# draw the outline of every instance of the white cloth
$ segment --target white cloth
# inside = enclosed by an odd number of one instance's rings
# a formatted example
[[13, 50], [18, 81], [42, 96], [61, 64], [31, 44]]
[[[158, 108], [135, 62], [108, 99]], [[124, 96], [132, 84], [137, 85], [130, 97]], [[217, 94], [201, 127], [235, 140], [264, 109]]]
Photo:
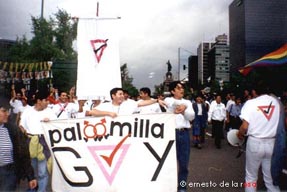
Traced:
[[9, 103], [10, 103], [10, 105], [13, 109], [12, 108], [12, 113], [16, 114], [19, 113], [20, 106], [21, 108], [23, 105], [21, 101], [22, 100], [15, 99], [14, 102], [12, 98]]
[[117, 113], [119, 115], [130, 115], [137, 112], [138, 110], [138, 105], [136, 101], [130, 99], [123, 102], [118, 106], [113, 105], [112, 102], [105, 102], [101, 103], [96, 107], [94, 107], [98, 110], [103, 111], [107, 111]]
[[167, 112], [175, 113], [174, 112], [174, 111], [177, 105], [181, 105], [182, 104], [186, 106], [187, 107], [184, 113], [184, 115], [182, 114], [176, 114], [176, 128], [191, 128], [190, 121], [192, 121], [194, 119], [195, 115], [195, 113], [193, 109], [191, 101], [185, 99], [181, 99], [179, 100], [172, 97], [168, 97], [164, 100], [167, 105]]
[[225, 120], [226, 116], [226, 108], [224, 104], [223, 103], [219, 103], [219, 105], [215, 100], [211, 102], [210, 107], [208, 113], [208, 121], [214, 120], [221, 121]]
[[[79, 103], [77, 101], [74, 103], [70, 103], [72, 102], [66, 103], [62, 103], [54, 104], [52, 110], [53, 110], [55, 114], [58, 118], [59, 119], [67, 119], [72, 118], [72, 116], [76, 114], [79, 110]], [[57, 116], [61, 113], [61, 115], [59, 117]], [[67, 105], [66, 106], [66, 107], [63, 106]], [[63, 110], [62, 114], [61, 112]]]
[[271, 159], [273, 151], [274, 143], [275, 139], [260, 139], [253, 137], [248, 137], [246, 149], [246, 171], [245, 180], [246, 184], [245, 191], [248, 192], [253, 192], [257, 191], [255, 186], [257, 186], [258, 172], [260, 165], [262, 166], [262, 169], [264, 180], [265, 185], [268, 191], [273, 192], [275, 192], [280, 191], [279, 187], [273, 185], [273, 181], [271, 175], [270, 169], [271, 165]]
[[241, 112], [240, 118], [246, 120], [249, 124], [247, 135], [250, 135], [254, 137], [261, 138], [274, 138], [276, 134], [276, 131], [279, 120], [280, 106], [276, 99], [268, 95], [263, 95], [256, 98], [247, 101], [243, 106]]
[[[150, 105], [144, 106], [142, 106], [138, 108], [140, 114], [145, 114], [156, 113], [160, 113], [162, 112], [160, 108], [160, 105], [157, 103], [155, 103]], [[138, 100], [137, 103], [141, 103], [139, 102], [143, 101], [145, 100]], [[154, 100], [153, 98], [152, 100]]]
[[23, 113], [23, 111], [27, 109], [33, 107], [27, 104], [26, 106], [22, 106], [19, 108], [19, 112], [22, 113]]
[[48, 118], [51, 120], [56, 119], [56, 117], [52, 110], [49, 108], [47, 108], [41, 111], [37, 111], [34, 107], [32, 107], [25, 110], [24, 111], [21, 116], [20, 124], [27, 132], [27, 133], [35, 135], [38, 134], [43, 134], [44, 132], [42, 128], [41, 122], [44, 118]]

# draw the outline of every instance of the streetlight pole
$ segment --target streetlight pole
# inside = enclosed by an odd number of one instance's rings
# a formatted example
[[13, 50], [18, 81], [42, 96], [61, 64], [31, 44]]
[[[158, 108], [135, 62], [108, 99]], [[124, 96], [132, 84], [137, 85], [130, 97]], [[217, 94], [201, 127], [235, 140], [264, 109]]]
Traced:
[[41, 7], [41, 19], [43, 19], [44, 7], [44, 0], [42, 0]]
[[178, 49], [178, 81], [180, 81], [180, 46]]

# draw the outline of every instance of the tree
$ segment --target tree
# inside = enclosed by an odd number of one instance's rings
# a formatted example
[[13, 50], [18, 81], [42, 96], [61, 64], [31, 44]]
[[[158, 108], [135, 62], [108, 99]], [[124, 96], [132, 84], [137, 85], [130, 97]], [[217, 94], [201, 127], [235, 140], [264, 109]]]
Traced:
[[48, 21], [44, 18], [38, 18], [31, 16], [32, 22], [32, 31], [34, 35], [30, 42], [30, 53], [29, 58], [33, 61], [48, 61], [53, 59], [60, 55], [60, 50], [55, 46], [54, 39], [54, 30], [53, 32], [54, 25], [54, 21], [51, 17], [49, 21]]
[[127, 65], [126, 63], [124, 64], [120, 67], [121, 74], [122, 88], [128, 91], [130, 95], [130, 96], [135, 97], [137, 97], [139, 93], [138, 92], [137, 88], [132, 84], [133, 78], [129, 76], [128, 67], [127, 69]]
[[[29, 42], [24, 35], [23, 38], [17, 38], [16, 44], [11, 48], [10, 54], [11, 62], [30, 63], [34, 63], [46, 61], [53, 61], [54, 75], [53, 84], [59, 85], [64, 87], [57, 87], [60, 89], [67, 89], [66, 84], [61, 82], [64, 80], [70, 81], [68, 84], [76, 85], [76, 75], [70, 66], [65, 69], [61, 68], [61, 71], [56, 71], [61, 67], [57, 67], [58, 63], [60, 65], [63, 63], [74, 65], [77, 61], [77, 55], [73, 48], [73, 42], [76, 38], [77, 27], [76, 23], [66, 11], [62, 10], [58, 10], [56, 14], [54, 20], [51, 16], [49, 19], [38, 17], [31, 16], [32, 24], [32, 30], [33, 36]], [[47, 87], [47, 82], [44, 82], [48, 79], [42, 79], [44, 80], [39, 80], [34, 84]]]
[[66, 11], [62, 10], [57, 10], [59, 11], [55, 14], [56, 20], [55, 22], [57, 27], [55, 29], [55, 42], [56, 46], [61, 52], [60, 58], [56, 58], [59, 60], [75, 60], [77, 59], [77, 55], [73, 48], [73, 42], [76, 38], [77, 34], [77, 29], [76, 31], [77, 26], [77, 22], [71, 18], [71, 17]]

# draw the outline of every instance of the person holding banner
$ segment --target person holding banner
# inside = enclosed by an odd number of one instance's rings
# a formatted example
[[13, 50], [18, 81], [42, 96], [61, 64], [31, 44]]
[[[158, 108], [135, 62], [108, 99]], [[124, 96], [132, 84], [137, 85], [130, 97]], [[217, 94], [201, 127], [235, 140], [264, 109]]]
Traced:
[[9, 113], [6, 106], [5, 107], [0, 104], [0, 191], [16, 191], [17, 185], [21, 179], [28, 179], [29, 188], [32, 189], [36, 188], [37, 184], [37, 180], [35, 178], [33, 168], [31, 165], [31, 160], [29, 154], [29, 149], [25, 139], [26, 138], [19, 128], [12, 124], [8, 122]]
[[165, 105], [165, 102], [160, 100], [148, 100], [137, 102], [133, 100], [125, 101], [124, 96], [124, 92], [122, 88], [114, 88], [110, 91], [110, 95], [112, 100], [111, 102], [104, 102], [100, 103], [97, 107], [92, 109], [92, 110], [86, 112], [86, 116], [109, 116], [113, 118], [114, 118], [118, 115], [128, 115], [139, 112], [138, 111], [138, 107], [145, 106], [153, 104], [158, 103], [161, 105]]
[[190, 148], [190, 136], [189, 131], [191, 127], [190, 121], [192, 121], [195, 117], [195, 113], [193, 109], [192, 104], [190, 100], [184, 99], [184, 88], [183, 84], [179, 81], [175, 81], [170, 83], [169, 88], [170, 94], [171, 92], [171, 97], [168, 97], [164, 100], [167, 105], [167, 112], [176, 113], [176, 149], [178, 165], [178, 192], [186, 192], [187, 180], [188, 175], [189, 171], [188, 168], [189, 164]]
[[38, 187], [38, 192], [43, 192], [47, 191], [47, 188], [49, 179], [48, 166], [50, 162], [51, 154], [44, 137], [44, 131], [42, 128], [41, 121], [46, 122], [53, 119], [57, 119], [51, 108], [47, 108], [48, 104], [47, 96], [41, 95], [39, 93], [35, 95], [35, 102], [34, 106], [25, 110], [24, 111], [21, 117], [20, 123], [20, 127], [25, 134], [28, 135], [30, 155], [32, 161], [32, 165], [35, 171], [37, 171]]
[[76, 118], [76, 114], [78, 113], [79, 109], [79, 104], [75, 96], [71, 94], [70, 95], [70, 100], [69, 102], [68, 95], [66, 92], [61, 92], [57, 103], [53, 105], [53, 108], [52, 108], [58, 119], [63, 119]]
[[[160, 113], [162, 112], [159, 104], [157, 103], [154, 104], [146, 106], [140, 107], [139, 108], [139, 113], [141, 114], [156, 113]], [[140, 96], [140, 100], [137, 101], [139, 102], [147, 100], [153, 100], [153, 98], [151, 98], [151, 90], [147, 87], [142, 87], [140, 90], [139, 94]]]

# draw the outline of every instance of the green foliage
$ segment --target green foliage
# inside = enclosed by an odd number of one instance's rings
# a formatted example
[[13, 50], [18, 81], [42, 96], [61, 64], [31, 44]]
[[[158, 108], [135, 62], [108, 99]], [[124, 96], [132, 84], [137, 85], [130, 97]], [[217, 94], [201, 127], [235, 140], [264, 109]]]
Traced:
[[120, 67], [121, 74], [122, 88], [126, 90], [127, 90], [130, 95], [130, 96], [135, 97], [137, 97], [139, 93], [138, 92], [137, 88], [132, 84], [133, 78], [129, 76], [128, 67], [127, 69], [127, 65], [126, 63], [124, 64]]
[[9, 56], [11, 61], [18, 62], [28, 62], [29, 60], [29, 54], [30, 44], [26, 37], [24, 35], [21, 40], [21, 38], [17, 38], [15, 45], [12, 46], [9, 51]]
[[[56, 65], [60, 62], [61, 63], [77, 63], [77, 54], [73, 48], [73, 42], [76, 38], [77, 34], [77, 24], [66, 11], [62, 10], [58, 10], [56, 14], [54, 19], [50, 17], [48, 20], [44, 18], [31, 16], [33, 37], [29, 42], [25, 36], [18, 38], [15, 45], [11, 49], [9, 53], [9, 58], [11, 58], [11, 62], [15, 62], [28, 63], [48, 61], [53, 61], [54, 65], [52, 67], [54, 75], [53, 84], [57, 84], [59, 89], [66, 89], [66, 86], [75, 85], [76, 83], [76, 76], [74, 72], [69, 66], [65, 69], [58, 70]], [[63, 83], [63, 81], [67, 81], [67, 83]]]

